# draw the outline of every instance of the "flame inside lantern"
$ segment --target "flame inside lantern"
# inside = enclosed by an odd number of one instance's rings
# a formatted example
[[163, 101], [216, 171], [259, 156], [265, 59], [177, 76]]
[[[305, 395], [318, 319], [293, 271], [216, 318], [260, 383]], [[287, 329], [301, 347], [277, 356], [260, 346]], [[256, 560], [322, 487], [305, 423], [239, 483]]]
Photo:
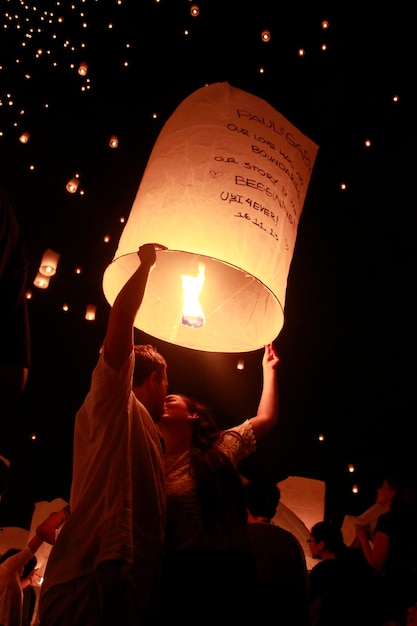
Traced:
[[199, 262], [199, 272], [197, 277], [185, 275], [181, 275], [183, 292], [184, 303], [181, 321], [183, 325], [195, 328], [201, 328], [205, 322], [205, 316], [198, 298], [201, 292], [205, 278], [205, 265]]

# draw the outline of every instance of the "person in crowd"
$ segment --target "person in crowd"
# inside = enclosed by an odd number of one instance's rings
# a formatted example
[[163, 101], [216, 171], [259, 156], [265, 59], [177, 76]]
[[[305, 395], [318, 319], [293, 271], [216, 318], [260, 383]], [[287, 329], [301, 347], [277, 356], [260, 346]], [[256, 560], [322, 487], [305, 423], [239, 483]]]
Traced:
[[273, 344], [265, 345], [263, 360], [263, 388], [256, 416], [246, 420], [238, 426], [221, 431], [208, 406], [184, 395], [168, 395], [165, 401], [165, 410], [157, 425], [165, 446], [164, 462], [167, 498], [167, 508], [165, 554], [161, 590], [161, 621], [178, 619], [183, 625], [195, 623], [197, 614], [199, 624], [210, 624], [220, 616], [226, 620], [238, 621], [249, 616], [250, 594], [244, 601], [234, 602], [230, 599], [256, 582], [256, 568], [249, 549], [247, 529], [247, 515], [241, 476], [238, 471], [238, 465], [241, 460], [255, 451], [257, 443], [273, 429], [278, 419], [278, 399], [277, 368], [279, 360]]
[[43, 543], [55, 544], [56, 530], [64, 524], [68, 518], [68, 512], [66, 508], [50, 514], [42, 523], [37, 526], [35, 534], [22, 550], [11, 548], [0, 557], [0, 626], [22, 626], [23, 604], [23, 590], [31, 581], [31, 575], [36, 566], [36, 553]]
[[407, 618], [407, 609], [417, 601], [417, 517], [415, 487], [410, 480], [400, 472], [388, 472], [377, 490], [376, 503], [386, 506], [389, 510], [379, 516], [373, 533], [366, 527], [358, 525], [356, 531], [361, 550], [375, 577], [375, 601], [378, 611], [378, 624], [387, 624], [394, 622], [404, 626]]
[[110, 311], [103, 347], [92, 375], [90, 390], [76, 416], [73, 453], [73, 472], [70, 499], [71, 514], [51, 551], [44, 575], [39, 604], [40, 626], [100, 625], [117, 626], [147, 625], [153, 623], [162, 558], [165, 520], [165, 493], [161, 443], [156, 426], [163, 413], [168, 384], [166, 361], [156, 349], [150, 345], [134, 346], [134, 320], [144, 296], [150, 272], [156, 261], [157, 245], [145, 243], [138, 250], [139, 265], [120, 291]]
[[[20, 579], [20, 585], [23, 592], [21, 626], [31, 626], [36, 604], [36, 594], [33, 585], [37, 579], [36, 572], [37, 558], [35, 555], [24, 565]], [[21, 551], [16, 548], [10, 548], [0, 559], [0, 563], [12, 556], [19, 553]]]
[[258, 480], [247, 481], [244, 486], [246, 503], [248, 514], [248, 528], [250, 548], [255, 558], [257, 573], [257, 586], [249, 593], [254, 593], [256, 600], [256, 615], [260, 623], [269, 619], [275, 614], [277, 623], [311, 626], [309, 610], [309, 584], [307, 567], [304, 552], [297, 538], [289, 531], [273, 523], [280, 499], [280, 489], [274, 480]]
[[27, 269], [28, 265], [25, 240], [8, 194], [0, 186], [0, 326], [2, 330], [0, 337], [0, 395], [2, 406], [0, 418], [0, 435], [26, 385], [31, 362], [30, 330], [26, 296]]
[[310, 593], [310, 611], [312, 626], [358, 626], [372, 626], [373, 622], [373, 599], [371, 591], [372, 574], [361, 554], [356, 550], [347, 546], [344, 542], [341, 528], [332, 520], [316, 522], [312, 528], [308, 541], [312, 557], [320, 561], [309, 571]]
[[34, 619], [37, 600], [37, 594], [34, 587], [39, 585], [39, 577], [37, 571], [37, 558], [35, 555], [32, 560], [25, 565], [21, 579], [21, 583], [23, 592], [22, 619], [22, 626], [31, 626]]

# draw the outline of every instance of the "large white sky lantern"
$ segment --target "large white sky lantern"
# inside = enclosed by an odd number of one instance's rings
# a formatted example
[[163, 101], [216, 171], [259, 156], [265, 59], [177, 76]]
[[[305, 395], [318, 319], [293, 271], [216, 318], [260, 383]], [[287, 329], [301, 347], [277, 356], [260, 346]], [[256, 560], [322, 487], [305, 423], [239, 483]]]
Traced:
[[[183, 101], [164, 125], [152, 151], [113, 260], [104, 273], [102, 290], [111, 306], [121, 288], [140, 263], [136, 252], [141, 244], [153, 242], [168, 248], [157, 252], [157, 263], [151, 273], [145, 297], [134, 326], [150, 335], [174, 344], [203, 351], [232, 353], [256, 350], [277, 337], [283, 326], [287, 279], [295, 245], [298, 225], [318, 147], [265, 101], [224, 82], [210, 85], [197, 90]], [[191, 301], [193, 294], [195, 299], [194, 311]], [[186, 286], [195, 294], [186, 293]]]

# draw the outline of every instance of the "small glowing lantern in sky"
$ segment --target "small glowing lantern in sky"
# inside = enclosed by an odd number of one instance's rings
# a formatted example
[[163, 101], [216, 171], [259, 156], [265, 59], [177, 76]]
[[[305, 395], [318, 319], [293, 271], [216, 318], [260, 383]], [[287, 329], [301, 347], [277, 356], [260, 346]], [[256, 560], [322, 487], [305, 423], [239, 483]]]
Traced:
[[79, 179], [76, 177], [72, 177], [68, 182], [66, 186], [66, 190], [70, 193], [74, 193], [77, 191], [79, 184]]
[[50, 277], [48, 276], [43, 275], [42, 273], [38, 272], [34, 280], [34, 285], [38, 287], [39, 288], [44, 289], [48, 288], [50, 280]]
[[55, 275], [60, 255], [52, 250], [47, 249], [43, 255], [39, 269], [39, 271], [43, 276], [47, 276], [49, 277]]
[[28, 131], [24, 132], [20, 135], [19, 139], [21, 143], [26, 144], [28, 141], [30, 137], [30, 135]]
[[78, 68], [78, 74], [82, 76], [84, 76], [87, 74], [88, 70], [88, 66], [86, 62], [81, 62]]
[[96, 306], [91, 304], [88, 304], [86, 308], [85, 319], [91, 321], [95, 320], [96, 312]]
[[112, 135], [110, 138], [109, 142], [109, 146], [112, 148], [117, 148], [119, 144], [118, 138], [116, 135]]
[[[276, 338], [283, 326], [287, 279], [296, 239], [297, 229], [318, 147], [265, 101], [224, 82], [210, 85], [197, 90], [185, 99], [166, 122], [154, 146], [112, 262], [103, 273], [103, 291], [111, 306], [121, 288], [139, 265], [138, 249], [142, 244], [157, 241], [167, 249], [157, 249], [157, 262], [150, 275], [146, 294], [135, 321], [135, 326], [148, 334], [177, 345], [199, 350], [217, 352], [244, 352], [259, 349]], [[183, 276], [193, 277], [200, 290], [198, 314], [184, 315]]]

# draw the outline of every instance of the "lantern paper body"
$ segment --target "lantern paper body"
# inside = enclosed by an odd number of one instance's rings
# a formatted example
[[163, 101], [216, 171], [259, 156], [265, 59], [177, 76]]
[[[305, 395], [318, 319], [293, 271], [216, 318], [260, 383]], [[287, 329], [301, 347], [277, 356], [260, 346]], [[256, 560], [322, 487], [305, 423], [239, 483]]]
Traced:
[[[145, 296], [134, 325], [150, 335], [171, 343], [198, 350], [218, 352], [244, 352], [258, 349], [276, 338], [283, 326], [287, 279], [295, 244], [298, 224], [318, 147], [302, 134], [264, 100], [224, 83], [216, 83], [198, 90], [184, 100], [165, 124], [152, 151], [114, 258], [104, 273], [102, 290], [111, 305], [123, 285], [139, 265], [137, 251], [140, 245], [153, 241], [169, 248], [157, 252], [157, 263], [151, 272]], [[194, 329], [181, 324], [183, 297], [181, 275], [197, 276], [200, 262], [205, 265], [205, 281], [199, 299], [206, 318], [204, 326]]]
[[39, 272], [45, 276], [51, 276], [55, 275], [60, 256], [61, 255], [48, 248], [43, 255], [39, 269]]
[[85, 319], [91, 321], [95, 320], [97, 306], [90, 304], [86, 307]]

